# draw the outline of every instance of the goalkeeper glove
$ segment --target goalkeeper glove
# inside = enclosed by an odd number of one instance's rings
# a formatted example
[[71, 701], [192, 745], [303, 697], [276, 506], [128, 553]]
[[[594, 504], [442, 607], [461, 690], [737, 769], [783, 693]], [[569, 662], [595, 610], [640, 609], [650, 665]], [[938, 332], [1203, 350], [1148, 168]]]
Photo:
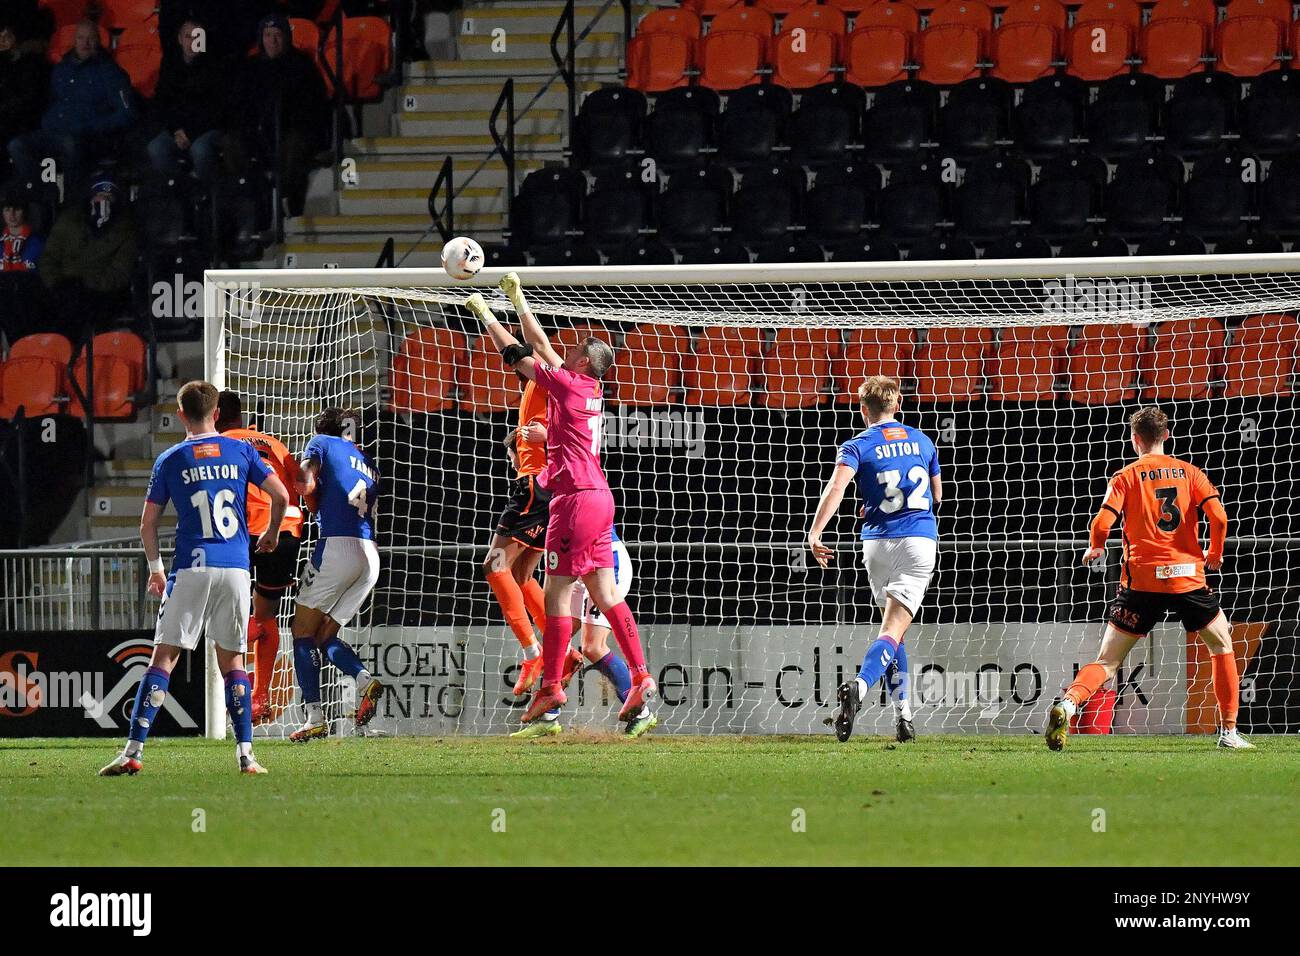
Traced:
[[528, 308], [526, 300], [523, 293], [521, 280], [516, 272], [509, 272], [500, 279], [499, 287], [511, 301], [517, 312], [522, 312]]
[[474, 293], [465, 300], [464, 305], [468, 309], [473, 313], [486, 325], [490, 325], [498, 322], [497, 318], [488, 306], [482, 295], [478, 293]]

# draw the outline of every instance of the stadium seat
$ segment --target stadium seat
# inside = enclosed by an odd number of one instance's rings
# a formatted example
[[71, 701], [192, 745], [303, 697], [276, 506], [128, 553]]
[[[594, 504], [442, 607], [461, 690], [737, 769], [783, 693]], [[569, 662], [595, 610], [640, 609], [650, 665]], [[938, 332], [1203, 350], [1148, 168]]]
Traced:
[[646, 197], [638, 182], [630, 186], [598, 188], [587, 199], [585, 223], [585, 238], [602, 249], [636, 240], [641, 228], [649, 221]]
[[972, 260], [977, 258], [977, 250], [970, 240], [962, 236], [942, 238], [932, 236], [912, 241], [908, 247], [908, 261], [933, 261]]
[[60, 413], [68, 397], [67, 372], [73, 350], [70, 341], [63, 336], [49, 332], [21, 337], [12, 344], [8, 358], [0, 364], [0, 419], [13, 419], [21, 407], [28, 417]]
[[335, 74], [341, 76], [345, 93], [354, 100], [371, 101], [383, 95], [384, 88], [379, 81], [391, 69], [391, 30], [386, 19], [374, 16], [344, 17], [342, 24], [342, 68], [337, 65], [337, 45], [332, 31], [326, 36], [324, 44], [324, 60]]
[[575, 126], [574, 156], [579, 168], [586, 169], [623, 162], [639, 144], [646, 119], [646, 97], [637, 90], [621, 87], [608, 87], [592, 91], [583, 100]]
[[425, 414], [444, 411], [454, 407], [457, 384], [461, 377], [461, 370], [469, 367], [465, 335], [443, 326], [421, 327], [407, 335], [392, 362], [388, 410], [400, 413]]
[[731, 224], [734, 237], [743, 242], [761, 242], [783, 241], [789, 228], [797, 219], [804, 190], [805, 174], [801, 168], [769, 165], [753, 168], [745, 173], [732, 205]]
[[[321, 35], [319, 26], [312, 20], [299, 17], [291, 17], [289, 21], [292, 38], [292, 43], [295, 48], [311, 58], [319, 67], [321, 62]], [[328, 75], [326, 79], [328, 84]]]
[[627, 45], [627, 86], [646, 93], [656, 93], [688, 85], [695, 62], [695, 43], [679, 34], [671, 33], [653, 33], [635, 35]]
[[916, 157], [933, 139], [937, 119], [939, 91], [934, 85], [917, 81], [905, 81], [885, 86], [875, 92], [870, 109], [865, 114], [862, 138], [865, 148], [864, 155], [869, 161], [888, 162]]
[[756, 8], [732, 7], [715, 16], [711, 22], [709, 32], [696, 43], [700, 85], [717, 90], [733, 90], [761, 81], [760, 71], [766, 67], [768, 44], [773, 32], [772, 15]]
[[919, 65], [917, 79], [941, 85], [951, 85], [980, 76], [980, 65], [984, 59], [985, 31], [967, 23], [952, 23], [936, 25], [932, 24], [917, 36], [916, 46]]
[[1167, 221], [1175, 213], [1177, 196], [1181, 187], [1182, 165], [1174, 158], [1161, 155], [1149, 155], [1126, 159], [1119, 164], [1113, 180], [1107, 189], [1106, 204], [1107, 228], [1130, 238], [1144, 237], [1162, 232], [1167, 228]]
[[627, 334], [613, 367], [614, 401], [623, 406], [662, 406], [678, 401], [682, 377], [681, 367], [683, 356], [689, 351], [690, 341], [685, 329], [674, 326], [644, 324], [637, 326]]
[[1267, 16], [1234, 14], [1233, 10], [1241, 0], [1235, 0], [1229, 7], [1227, 17], [1217, 27], [1214, 45], [1217, 69], [1239, 77], [1254, 77], [1280, 68], [1285, 54], [1286, 38], [1286, 22]]
[[152, 24], [137, 23], [127, 27], [118, 37], [113, 54], [115, 62], [129, 75], [133, 87], [140, 95], [147, 98], [152, 97], [157, 86], [162, 60], [162, 49], [156, 26]]
[[1198, 73], [1176, 81], [1171, 95], [1164, 104], [1162, 125], [1165, 131], [1165, 149], [1180, 156], [1188, 157], [1215, 150], [1235, 127], [1235, 107], [1240, 98], [1240, 84], [1233, 76], [1223, 73]]
[[699, 14], [684, 5], [676, 8], [663, 8], [655, 9], [645, 15], [637, 24], [635, 36], [643, 36], [653, 34], [671, 34], [680, 36], [690, 41], [697, 39], [701, 34], [701, 22]]
[[729, 170], [700, 168], [673, 173], [669, 178], [667, 189], [656, 198], [657, 221], [660, 238], [672, 244], [713, 242], [713, 231], [723, 224], [731, 193], [732, 179]]
[[1038, 182], [1032, 188], [1030, 194], [1031, 219], [1037, 232], [1049, 238], [1072, 238], [1085, 233], [1101, 209], [1102, 191], [1108, 171], [1106, 164], [1097, 158], [1084, 154], [1062, 155], [1044, 164], [1040, 171]]
[[21, 337], [12, 343], [7, 358], [12, 359], [34, 357], [48, 360], [65, 367], [70, 363], [73, 353], [73, 345], [65, 336], [54, 333], [39, 333]]
[[559, 327], [551, 337], [552, 346], [558, 354], [562, 357], [572, 348], [593, 337], [601, 340], [612, 347], [614, 343], [614, 336], [606, 327], [598, 323], [580, 322], [575, 324]]
[[1028, 174], [1023, 162], [1011, 158], [992, 157], [968, 166], [964, 182], [955, 194], [957, 230], [964, 236], [974, 239], [993, 239], [1011, 233], [1014, 229], [1024, 204], [1024, 192]]
[[1294, 18], [1290, 0], [1230, 0], [1224, 13], [1224, 20], [1259, 17], [1271, 19], [1285, 27]]
[[717, 142], [720, 153], [728, 162], [739, 164], [766, 162], [770, 160], [773, 149], [781, 139], [783, 131], [793, 108], [793, 95], [784, 87], [765, 84], [745, 87], [731, 94], [718, 124]]
[[122, 29], [152, 21], [156, 25], [160, 0], [101, 0], [104, 21], [110, 28]]
[[[145, 342], [136, 334], [124, 330], [96, 334], [93, 341], [95, 364], [94, 383], [96, 419], [129, 420], [135, 416], [136, 402], [144, 395], [147, 385], [148, 354]], [[73, 380], [78, 383], [85, 383], [86, 361], [84, 350], [78, 357], [73, 369]], [[75, 391], [70, 391], [69, 413], [79, 416], [84, 413]]]
[[606, 265], [622, 265], [671, 266], [676, 265], [677, 259], [672, 249], [655, 237], [637, 237], [609, 251]]
[[1053, 248], [1046, 238], [1038, 235], [1007, 235], [987, 244], [983, 250], [983, 257], [991, 259], [1051, 258]]
[[[49, 42], [47, 56], [49, 62], [57, 64], [72, 48], [75, 40], [77, 25], [75, 20], [69, 24], [56, 29]], [[111, 34], [101, 22], [99, 29], [100, 46], [107, 51], [111, 46]]]
[[880, 187], [880, 174], [878, 168], [869, 163], [847, 163], [836, 166], [825, 167], [818, 172], [813, 187], [806, 195], [803, 206], [803, 220], [808, 238], [822, 240], [843, 240], [857, 236], [873, 210], [874, 198]]
[[[791, 89], [806, 89], [834, 81], [836, 77], [834, 70], [841, 63], [845, 26], [844, 14], [834, 8], [809, 4], [804, 2], [787, 11], [780, 25], [780, 32], [770, 40], [769, 58], [773, 69], [772, 82]], [[770, 5], [765, 8], [774, 13]], [[776, 0], [767, 0], [768, 5]]]
[[860, 122], [864, 101], [863, 91], [849, 84], [828, 83], [803, 91], [799, 106], [791, 116], [787, 126], [786, 140], [790, 142], [793, 159], [810, 163], [842, 161], [848, 146], [860, 138]]
[[1147, 143], [1156, 135], [1159, 105], [1163, 98], [1163, 84], [1156, 78], [1142, 73], [1115, 77], [1101, 84], [1096, 99], [1087, 109], [1087, 131], [1090, 151], [1107, 158], [1112, 158], [1132, 155], [1146, 148]]
[[993, 76], [1012, 83], [1028, 83], [1054, 74], [1067, 24], [1066, 8], [1056, 0], [1013, 0], [1003, 13], [999, 26], [992, 39]]
[[901, 252], [896, 244], [885, 239], [872, 237], [860, 237], [828, 244], [827, 248], [829, 260], [833, 262], [856, 262], [901, 261]]
[[922, 162], [891, 167], [889, 180], [881, 192], [878, 203], [878, 219], [882, 235], [893, 240], [914, 240], [931, 236], [946, 213], [946, 197], [937, 166]]
[[769, 408], [790, 409], [815, 407], [827, 399], [827, 387], [831, 380], [833, 359], [841, 352], [840, 331], [835, 329], [780, 328], [761, 358], [763, 388], [761, 404]]
[[1016, 147], [1030, 157], [1041, 157], [1057, 154], [1073, 148], [1074, 142], [1083, 135], [1083, 106], [1086, 90], [1082, 81], [1075, 77], [1061, 74], [1034, 81], [1022, 88], [1018, 103], [1013, 105], [1012, 120]]
[[1003, 329], [999, 344], [989, 352], [986, 366], [989, 382], [988, 399], [998, 401], [1051, 401], [1055, 396], [1055, 384], [1058, 375], [1064, 371], [1069, 332], [1068, 326], [1023, 326]]
[[1284, 238], [1300, 236], [1300, 156], [1293, 152], [1273, 158], [1267, 177], [1261, 185], [1259, 207], [1260, 227]]
[[946, 154], [961, 160], [985, 154], [996, 149], [1007, 139], [1012, 91], [1005, 81], [991, 77], [968, 80], [957, 85], [950, 90], [946, 104], [939, 112], [939, 140]]
[[1213, 0], [1159, 0], [1152, 9], [1148, 22], [1142, 29], [1139, 46], [1142, 60], [1141, 71], [1165, 79], [1176, 79], [1204, 71], [1206, 67], [1204, 60], [1209, 54], [1217, 13]]
[[461, 408], [470, 414], [487, 415], [512, 409], [517, 406], [520, 388], [517, 376], [502, 363], [499, 351], [488, 335], [481, 335], [470, 344], [467, 364], [461, 367], [458, 382]]
[[49, 11], [53, 19], [56, 30], [69, 26], [74, 26], [86, 15], [87, 0], [40, 0], [39, 7]]
[[1225, 373], [1226, 385], [1224, 398], [1268, 396], [1290, 396], [1293, 392], [1292, 384], [1296, 371], [1297, 350], [1300, 345], [1300, 327], [1294, 315], [1258, 315], [1247, 318], [1233, 330], [1230, 344], [1226, 350]]
[[987, 328], [940, 327], [929, 330], [925, 342], [915, 350], [914, 364], [916, 381], [915, 400], [920, 403], [974, 401], [980, 398], [984, 374], [983, 361], [992, 340], [992, 331]]
[[1146, 330], [1127, 325], [1120, 326], [1089, 324], [1080, 329], [1077, 340], [1068, 355], [1069, 395], [1073, 402], [1089, 405], [1110, 405], [1131, 400], [1135, 394], [1140, 352], [1144, 350]]
[[1258, 160], [1229, 151], [1204, 156], [1196, 161], [1183, 195], [1183, 227], [1200, 236], [1212, 237], [1236, 234], [1245, 231], [1251, 205], [1253, 185], [1246, 182], [1247, 169], [1258, 168]]
[[681, 7], [695, 13], [700, 17], [712, 17], [731, 8], [745, 4], [745, 0], [682, 0]]
[[547, 167], [528, 174], [520, 188], [515, 203], [515, 227], [518, 241], [527, 247], [563, 242], [570, 231], [576, 230], [582, 219], [582, 209], [587, 189], [587, 179], [577, 170], [559, 167]]
[[1253, 234], [1217, 239], [1215, 243], [1215, 254], [1231, 254], [1254, 255], [1282, 253], [1284, 250], [1283, 242], [1276, 236], [1265, 233]]
[[902, 7], [906, 5], [899, 3], [890, 3], [886, 0], [825, 0], [826, 4], [848, 14], [860, 17], [875, 7], [885, 5]]
[[1142, 256], [1171, 255], [1201, 255], [1206, 253], [1206, 244], [1201, 238], [1181, 232], [1173, 232], [1168, 234], [1151, 237], [1138, 244], [1135, 255]]
[[1266, 156], [1294, 150], [1300, 142], [1300, 79], [1291, 71], [1271, 71], [1251, 81], [1249, 95], [1238, 106], [1238, 120], [1242, 140], [1251, 150]]
[[1118, 235], [1107, 235], [1090, 238], [1077, 238], [1063, 243], [1058, 250], [1058, 258], [1119, 257], [1130, 255], [1129, 244]]
[[686, 405], [729, 406], [750, 404], [753, 367], [760, 353], [762, 338], [759, 329], [727, 327], [709, 327], [702, 330], [696, 338], [693, 350], [685, 355], [682, 363]]
[[1224, 328], [1217, 319], [1175, 319], [1154, 326], [1154, 339], [1151, 349], [1144, 354], [1144, 397], [1164, 401], [1191, 400], [1209, 398], [1214, 385], [1222, 378], [1226, 336]]
[[757, 245], [753, 262], [769, 264], [798, 263], [820, 263], [825, 261], [825, 251], [815, 242], [800, 238], [789, 237]]
[[863, 87], [872, 88], [907, 79], [907, 68], [912, 58], [915, 35], [919, 27], [919, 17], [914, 9], [899, 3], [877, 2], [861, 11], [855, 19], [853, 32], [847, 37], [844, 56], [846, 81]]
[[662, 166], [669, 169], [696, 162], [704, 149], [712, 144], [714, 127], [720, 107], [720, 99], [714, 91], [705, 88], [685, 87], [661, 93], [656, 100], [654, 109], [647, 122], [646, 144], [648, 153]]
[[753, 7], [763, 10], [775, 16], [796, 14], [804, 8], [813, 4], [816, 0], [752, 0]]
[[857, 389], [866, 378], [875, 375], [885, 375], [900, 381], [911, 376], [915, 337], [913, 330], [902, 328], [862, 328], [849, 331], [840, 356], [832, 361], [832, 370], [835, 383], [836, 402], [857, 404]]
[[1074, 22], [1066, 40], [1066, 53], [1069, 73], [1089, 82], [1101, 81], [1131, 71], [1127, 60], [1133, 56], [1141, 21], [1140, 9], [1134, 0], [1088, 0], [1076, 10]]
[[[681, 251], [681, 263], [694, 265], [707, 264], [748, 264], [751, 259], [747, 248], [739, 241], [729, 240], [711, 241]], [[659, 207], [662, 211], [662, 202]]]

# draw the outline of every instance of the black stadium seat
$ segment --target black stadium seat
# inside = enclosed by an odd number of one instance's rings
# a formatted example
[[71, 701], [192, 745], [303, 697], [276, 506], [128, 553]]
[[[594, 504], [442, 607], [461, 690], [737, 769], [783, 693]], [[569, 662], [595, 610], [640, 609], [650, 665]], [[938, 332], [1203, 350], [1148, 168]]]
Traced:
[[1107, 229], [1130, 238], [1140, 238], [1164, 232], [1167, 227], [1167, 219], [1175, 213], [1177, 196], [1181, 187], [1182, 165], [1176, 158], [1153, 154], [1129, 158], [1119, 164], [1114, 178], [1107, 190], [1106, 205]]
[[823, 84], [803, 91], [797, 108], [791, 116], [787, 125], [786, 139], [791, 147], [792, 155], [799, 161], [812, 163], [842, 161], [847, 147], [859, 140], [864, 97], [860, 88], [847, 84]]
[[646, 237], [633, 240], [610, 252], [607, 265], [643, 265], [670, 266], [675, 264], [676, 259], [672, 250], [657, 239]]
[[1183, 227], [1198, 235], [1210, 237], [1238, 234], [1245, 231], [1247, 224], [1244, 218], [1250, 210], [1252, 185], [1245, 181], [1246, 169], [1258, 169], [1258, 160], [1229, 151], [1203, 156], [1196, 161], [1183, 195]]
[[734, 240], [728, 239], [720, 242], [708, 242], [690, 249], [682, 250], [681, 259], [682, 264], [744, 264], [750, 262], [750, 256], [744, 244]]
[[1039, 233], [1050, 238], [1073, 238], [1086, 232], [1090, 227], [1089, 220], [1099, 214], [1107, 170], [1105, 163], [1095, 157], [1085, 154], [1063, 154], [1046, 162], [1040, 171], [1039, 180], [1031, 190], [1031, 220]]
[[1241, 236], [1229, 237], [1215, 240], [1215, 254], [1263, 254], [1280, 253], [1284, 251], [1283, 242], [1277, 237], [1270, 234], [1253, 234]]
[[812, 188], [805, 197], [803, 209], [803, 221], [809, 238], [831, 240], [849, 239], [856, 236], [874, 212], [874, 201], [880, 187], [880, 174], [878, 168], [869, 163], [848, 163], [823, 168], [818, 172]]
[[1281, 70], [1266, 73], [1253, 79], [1250, 84], [1250, 94], [1238, 105], [1238, 122], [1243, 143], [1248, 148], [1263, 155], [1273, 155], [1300, 148], [1300, 78], [1300, 74]]
[[1075, 140], [1082, 136], [1083, 124], [1083, 106], [1086, 96], [1085, 84], [1075, 77], [1062, 74], [1033, 81], [1022, 89], [1019, 102], [1014, 107], [1012, 120], [1017, 149], [1032, 157], [1048, 156], [1073, 149]]
[[887, 85], [875, 91], [871, 105], [864, 116], [863, 137], [865, 156], [868, 160], [885, 163], [916, 158], [921, 151], [934, 140], [939, 96], [938, 88], [932, 84], [920, 81], [902, 81]]
[[1175, 82], [1172, 96], [1164, 103], [1162, 125], [1165, 132], [1165, 149], [1181, 156], [1192, 156], [1218, 149], [1225, 135], [1233, 129], [1236, 103], [1240, 96], [1240, 84], [1234, 76], [1218, 73], [1203, 73], [1190, 75]]
[[908, 259], [914, 261], [925, 261], [960, 260], [976, 258], [976, 249], [969, 240], [961, 237], [942, 239], [932, 237], [914, 242], [909, 246]]
[[947, 102], [939, 112], [939, 139], [944, 155], [964, 159], [985, 154], [997, 149], [1008, 133], [1010, 103], [1012, 98], [1010, 86], [1004, 81], [990, 77], [962, 81], [948, 92]]
[[1260, 228], [1275, 233], [1285, 239], [1300, 236], [1300, 154], [1291, 153], [1273, 158], [1268, 175], [1260, 188]]
[[1120, 257], [1130, 255], [1128, 243], [1118, 235], [1107, 235], [1093, 238], [1081, 238], [1065, 242], [1058, 248], [1058, 257], [1063, 258], [1111, 257]]
[[587, 243], [565, 242], [533, 249], [534, 264], [538, 266], [597, 266], [602, 264], [600, 254], [596, 248]]
[[714, 129], [719, 111], [720, 100], [717, 93], [704, 87], [682, 87], [659, 94], [647, 123], [647, 151], [661, 167], [670, 169], [696, 163], [701, 159], [704, 150], [712, 145]]
[[645, 193], [638, 183], [624, 185], [616, 182], [597, 187], [588, 198], [585, 221], [585, 238], [599, 247], [605, 247], [635, 240], [641, 228], [647, 224], [648, 212]]
[[882, 235], [895, 240], [918, 239], [931, 236], [947, 214], [946, 196], [937, 164], [924, 162], [891, 166], [889, 180], [879, 196], [878, 217]]
[[1016, 236], [1008, 235], [987, 244], [983, 248], [983, 258], [1003, 259], [1050, 258], [1052, 254], [1052, 248], [1047, 239], [1037, 235]]
[[732, 205], [731, 224], [734, 237], [746, 242], [768, 242], [782, 240], [799, 215], [805, 175], [800, 167], [768, 165], [750, 169], [743, 176], [740, 190], [736, 193]]
[[718, 146], [721, 155], [729, 162], [741, 165], [769, 161], [773, 149], [781, 139], [793, 105], [793, 97], [790, 91], [780, 86], [768, 85], [753, 85], [739, 90], [729, 95], [725, 109], [719, 121]]
[[1206, 252], [1205, 243], [1198, 237], [1179, 232], [1148, 239], [1138, 245], [1136, 255], [1143, 256], [1166, 255], [1200, 255]]
[[901, 260], [901, 253], [897, 245], [887, 240], [875, 237], [846, 240], [828, 245], [829, 260], [835, 262], [854, 262], [897, 261]]
[[1015, 220], [1020, 216], [1028, 173], [1023, 162], [1009, 158], [991, 157], [972, 164], [967, 168], [963, 183], [956, 193], [956, 219], [958, 231], [965, 236], [976, 239], [992, 239], [1011, 233], [1016, 226]]
[[624, 161], [630, 152], [639, 146], [646, 113], [646, 98], [640, 91], [622, 87], [611, 87], [596, 90], [588, 94], [583, 101], [575, 126], [574, 159], [581, 169], [590, 169]]
[[1086, 108], [1088, 147], [1091, 152], [1109, 158], [1131, 156], [1144, 150], [1157, 129], [1158, 108], [1163, 92], [1163, 85], [1154, 77], [1143, 74], [1128, 74], [1104, 81], [1099, 88], [1096, 100]]
[[825, 261], [825, 257], [820, 246], [808, 240], [792, 239], [765, 244], [756, 251], [755, 261], [761, 263], [804, 263]]
[[582, 210], [587, 188], [587, 179], [580, 171], [560, 167], [547, 167], [529, 174], [521, 186], [515, 205], [516, 227], [519, 241], [525, 246], [546, 245], [562, 242], [570, 231], [577, 229], [582, 219]]
[[656, 199], [656, 219], [660, 237], [672, 245], [710, 242], [714, 240], [714, 230], [724, 223], [731, 192], [731, 173], [724, 169], [703, 167], [675, 172], [668, 178], [668, 188]]

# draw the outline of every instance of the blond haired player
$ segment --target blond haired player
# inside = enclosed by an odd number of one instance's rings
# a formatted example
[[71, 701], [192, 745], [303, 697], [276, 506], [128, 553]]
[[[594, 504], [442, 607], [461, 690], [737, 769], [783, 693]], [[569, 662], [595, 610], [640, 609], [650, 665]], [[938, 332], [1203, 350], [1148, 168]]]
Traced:
[[[1061, 751], [1067, 740], [1070, 718], [1112, 677], [1133, 646], [1169, 613], [1177, 615], [1187, 632], [1197, 634], [1212, 654], [1213, 684], [1220, 720], [1219, 747], [1244, 750], [1254, 747], [1235, 729], [1239, 702], [1239, 681], [1230, 627], [1216, 596], [1206, 585], [1205, 570], [1216, 571], [1221, 567], [1228, 522], [1218, 491], [1201, 470], [1191, 463], [1165, 454], [1164, 445], [1169, 437], [1168, 418], [1158, 407], [1146, 407], [1130, 417], [1131, 443], [1139, 458], [1112, 477], [1103, 504], [1090, 525], [1090, 545], [1081, 558], [1086, 566], [1103, 557], [1105, 542], [1115, 522], [1123, 518], [1124, 548], [1120, 588], [1108, 611], [1108, 623], [1096, 661], [1081, 668], [1062, 699], [1051, 706], [1045, 735], [1048, 748]], [[1204, 514], [1209, 524], [1210, 544], [1208, 553], [1201, 552], [1198, 515]]]

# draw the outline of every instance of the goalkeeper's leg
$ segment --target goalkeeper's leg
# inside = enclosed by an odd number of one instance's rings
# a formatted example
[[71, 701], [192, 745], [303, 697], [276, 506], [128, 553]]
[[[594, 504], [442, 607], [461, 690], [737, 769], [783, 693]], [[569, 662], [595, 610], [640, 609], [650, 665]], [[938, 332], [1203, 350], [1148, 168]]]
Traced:
[[1081, 668], [1061, 699], [1051, 706], [1045, 731], [1045, 740], [1050, 750], [1062, 750], [1068, 737], [1070, 721], [1092, 695], [1111, 679], [1140, 636], [1108, 624], [1096, 661]]
[[523, 654], [519, 678], [514, 687], [514, 694], [522, 695], [531, 688], [541, 670], [541, 651], [530, 619], [523, 583], [531, 578], [542, 552], [527, 547], [515, 540], [498, 535], [493, 539], [483, 566], [486, 580], [502, 610], [504, 618], [521, 647]]
[[1230, 749], [1253, 749], [1254, 745], [1241, 735], [1236, 726], [1239, 707], [1239, 691], [1240, 679], [1232, 641], [1231, 626], [1221, 611], [1210, 623], [1201, 627], [1197, 633], [1211, 654], [1213, 687], [1219, 713], [1219, 730], [1218, 747]]
[[252, 720], [255, 725], [271, 719], [269, 695], [272, 677], [280, 645], [280, 635], [277, 618], [279, 597], [272, 598], [256, 588], [253, 595], [253, 611], [249, 628], [249, 643], [253, 652], [254, 662], [252, 697]]

